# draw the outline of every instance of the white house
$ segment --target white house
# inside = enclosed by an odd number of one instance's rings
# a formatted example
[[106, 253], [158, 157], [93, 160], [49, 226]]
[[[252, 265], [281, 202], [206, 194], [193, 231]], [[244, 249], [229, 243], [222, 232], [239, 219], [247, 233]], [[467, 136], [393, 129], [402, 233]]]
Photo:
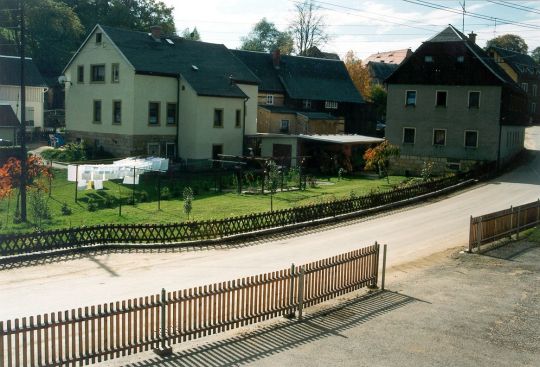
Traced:
[[70, 139], [82, 139], [88, 143], [106, 150], [118, 156], [145, 155], [176, 157], [187, 159], [208, 159], [220, 153], [238, 155], [242, 154], [244, 134], [256, 132], [258, 78], [223, 45], [188, 40], [180, 37], [162, 35], [160, 27], [152, 27], [150, 33], [132, 31], [96, 25], [64, 70], [66, 93], [66, 129]]

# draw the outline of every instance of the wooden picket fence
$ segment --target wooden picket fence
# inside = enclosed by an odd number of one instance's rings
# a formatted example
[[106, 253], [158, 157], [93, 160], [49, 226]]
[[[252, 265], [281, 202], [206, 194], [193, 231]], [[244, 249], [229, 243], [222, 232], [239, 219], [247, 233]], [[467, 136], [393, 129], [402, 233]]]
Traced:
[[297, 312], [300, 319], [304, 308], [369, 285], [376, 285], [378, 281], [379, 244], [371, 246], [330, 258], [301, 266], [225, 282], [172, 292], [162, 290], [161, 294], [94, 306], [0, 322], [0, 367], [37, 366], [73, 366], [99, 362], [151, 349], [166, 351], [172, 344], [194, 339], [255, 323], [282, 315], [293, 315]]
[[500, 239], [514, 235], [518, 238], [521, 231], [534, 227], [540, 223], [540, 199], [533, 202], [480, 216], [470, 218], [469, 251], [471, 252], [475, 249], [479, 251], [482, 244], [493, 242]]

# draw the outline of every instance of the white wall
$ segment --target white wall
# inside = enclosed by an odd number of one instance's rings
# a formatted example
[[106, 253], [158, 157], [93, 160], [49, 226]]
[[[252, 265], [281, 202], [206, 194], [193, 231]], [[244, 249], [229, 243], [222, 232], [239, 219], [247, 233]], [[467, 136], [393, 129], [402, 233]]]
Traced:
[[525, 127], [521, 126], [515, 126], [503, 125], [501, 128], [501, 151], [500, 155], [503, 162], [514, 155], [518, 153], [524, 149], [524, 143]]
[[[44, 127], [44, 95], [46, 87], [26, 87], [26, 109], [33, 108], [34, 110], [34, 127]], [[21, 119], [20, 102], [20, 87], [18, 86], [0, 85], [0, 104], [6, 105], [10, 105], [19, 119]], [[30, 118], [27, 112], [26, 118], [27, 122]]]
[[238, 84], [238, 86], [249, 98], [246, 104], [246, 110], [245, 133], [246, 135], [253, 134], [257, 133], [257, 111], [258, 105], [257, 101], [258, 95], [258, 85], [250, 85]]

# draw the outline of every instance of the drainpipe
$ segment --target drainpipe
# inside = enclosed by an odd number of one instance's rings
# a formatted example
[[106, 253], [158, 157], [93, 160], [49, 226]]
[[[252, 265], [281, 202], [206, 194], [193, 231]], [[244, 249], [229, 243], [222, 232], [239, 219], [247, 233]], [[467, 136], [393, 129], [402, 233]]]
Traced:
[[180, 96], [181, 80], [181, 76], [179, 73], [177, 76], [177, 94], [176, 115], [177, 119], [176, 124], [176, 155], [175, 159], [179, 157], [179, 134], [180, 114]]
[[246, 104], [249, 99], [249, 97], [245, 97], [247, 98], [244, 98], [243, 115], [242, 134], [242, 148], [241, 155], [243, 156], [245, 153], [245, 132], [246, 114]]
[[497, 158], [497, 162], [496, 167], [498, 172], [500, 169], [501, 150], [502, 126], [502, 122], [501, 120], [499, 124], [498, 145]]

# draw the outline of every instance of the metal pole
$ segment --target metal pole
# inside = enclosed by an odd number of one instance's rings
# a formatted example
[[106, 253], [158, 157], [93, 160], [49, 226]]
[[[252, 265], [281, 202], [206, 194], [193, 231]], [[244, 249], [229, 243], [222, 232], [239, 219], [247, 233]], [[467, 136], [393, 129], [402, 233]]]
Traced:
[[25, 34], [24, 1], [20, 0], [19, 2], [20, 16], [20, 91], [21, 109], [20, 113], [21, 121], [20, 120], [21, 128], [21, 164], [20, 187], [20, 202], [21, 206], [20, 210], [20, 214], [22, 222], [26, 222], [27, 218], [26, 192], [27, 176], [28, 172], [27, 161], [26, 138], [26, 105], [25, 72]]
[[538, 224], [540, 221], [540, 199], [538, 199], [537, 202], [537, 214], [536, 223]]
[[136, 169], [137, 168], [133, 167], [133, 180], [132, 197], [132, 205], [135, 206], [135, 175]]
[[382, 267], [381, 286], [381, 290], [384, 291], [385, 289], [385, 279], [386, 267], [387, 249], [387, 244], [385, 244], [383, 248], [383, 262]]
[[76, 168], [76, 179], [75, 184], [76, 182], [75, 187], [75, 202], [77, 202], [78, 196], [78, 166], [79, 166], [77, 163]]
[[298, 320], [302, 320], [303, 316], [303, 312], [304, 284], [304, 269], [302, 266], [300, 269], [299, 277], [299, 281], [298, 288], [299, 286], [298, 299]]
[[161, 210], [160, 206], [161, 196], [161, 174], [158, 173], [158, 195], [157, 193], [158, 199], [158, 210]]

